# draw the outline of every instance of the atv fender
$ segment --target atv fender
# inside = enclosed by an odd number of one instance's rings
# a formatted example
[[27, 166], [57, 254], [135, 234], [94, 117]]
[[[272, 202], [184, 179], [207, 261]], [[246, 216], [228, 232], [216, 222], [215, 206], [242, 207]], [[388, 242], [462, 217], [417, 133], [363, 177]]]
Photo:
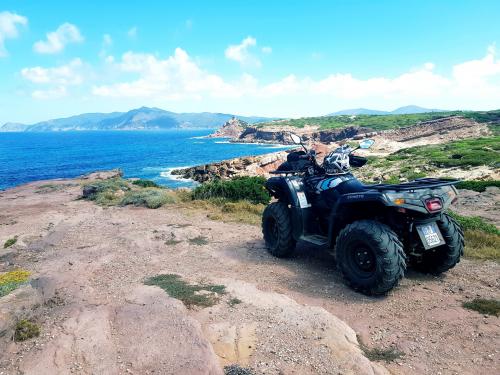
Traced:
[[384, 196], [384, 195], [378, 192], [362, 191], [354, 193], [342, 195], [335, 204], [330, 213], [328, 235], [330, 247], [333, 249], [337, 236], [343, 227], [354, 219], [366, 219], [372, 217], [374, 213], [382, 214], [385, 208], [389, 203]]
[[265, 186], [272, 196], [288, 205], [290, 209], [292, 228], [292, 233], [293, 237], [297, 242], [301, 236], [307, 233], [307, 226], [310, 222], [311, 210], [311, 206], [307, 199], [304, 186], [301, 178], [294, 176], [282, 176], [278, 177], [273, 177], [267, 180]]

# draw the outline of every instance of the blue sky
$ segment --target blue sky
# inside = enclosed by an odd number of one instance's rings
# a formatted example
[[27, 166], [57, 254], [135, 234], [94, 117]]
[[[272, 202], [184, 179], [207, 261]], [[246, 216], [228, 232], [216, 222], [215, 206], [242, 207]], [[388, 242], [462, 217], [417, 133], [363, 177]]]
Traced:
[[408, 104], [447, 109], [491, 109], [500, 107], [500, 43], [500, 1], [190, 1], [176, 2], [146, 1], [16, 1], [2, 0], [0, 8], [0, 122], [32, 122], [87, 112], [122, 111], [145, 105], [186, 112], [211, 111], [250, 115], [293, 116], [320, 115], [346, 108], [365, 107], [385, 110]]

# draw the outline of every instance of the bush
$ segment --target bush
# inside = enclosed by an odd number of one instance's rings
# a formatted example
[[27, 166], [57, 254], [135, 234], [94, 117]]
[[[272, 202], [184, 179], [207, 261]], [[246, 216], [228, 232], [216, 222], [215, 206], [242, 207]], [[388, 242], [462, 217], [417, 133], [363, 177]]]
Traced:
[[475, 216], [468, 217], [457, 214], [453, 212], [448, 213], [459, 223], [463, 230], [476, 230], [495, 235], [500, 236], [500, 231], [495, 225], [485, 222], [482, 218]]
[[135, 190], [127, 192], [121, 201], [119, 205], [126, 205], [143, 206], [154, 209], [158, 208], [166, 204], [175, 203], [175, 198], [167, 191], [162, 189], [152, 188], [145, 188], [140, 190]]
[[29, 339], [40, 335], [40, 327], [35, 323], [25, 319], [21, 319], [16, 325], [14, 336], [14, 341], [24, 341]]
[[500, 188], [500, 180], [472, 180], [468, 181], [462, 181], [460, 182], [455, 186], [459, 189], [464, 189], [471, 190], [479, 192], [483, 192], [487, 189], [486, 188], [491, 186], [498, 187]]
[[193, 198], [205, 200], [206, 199], [221, 198], [232, 201], [247, 200], [255, 204], [268, 204], [271, 198], [264, 186], [266, 180], [262, 177], [239, 177], [229, 180], [218, 180], [205, 183], [197, 187], [193, 192]]
[[5, 249], [14, 245], [17, 241], [17, 236], [14, 237], [7, 240], [6, 241], [3, 246], [4, 248]]
[[140, 180], [135, 180], [131, 183], [133, 184], [144, 188], [152, 187], [156, 188], [160, 188], [162, 187], [153, 181], [145, 179], [138, 179]]

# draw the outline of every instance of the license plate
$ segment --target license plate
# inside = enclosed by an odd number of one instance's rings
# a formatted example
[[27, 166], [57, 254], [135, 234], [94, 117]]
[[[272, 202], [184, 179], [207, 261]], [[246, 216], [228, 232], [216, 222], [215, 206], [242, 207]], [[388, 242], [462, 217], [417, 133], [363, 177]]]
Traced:
[[428, 249], [443, 245], [445, 242], [436, 223], [434, 222], [432, 223], [416, 226], [417, 231], [421, 239], [425, 249]]

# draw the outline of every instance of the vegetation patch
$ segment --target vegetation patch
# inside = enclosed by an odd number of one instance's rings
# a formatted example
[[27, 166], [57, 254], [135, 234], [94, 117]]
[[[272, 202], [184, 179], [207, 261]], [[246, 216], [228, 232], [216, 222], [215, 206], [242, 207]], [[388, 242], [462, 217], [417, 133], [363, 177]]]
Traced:
[[191, 284], [183, 280], [179, 275], [173, 274], [165, 274], [163, 275], [158, 275], [150, 278], [145, 281], [146, 285], [158, 286], [166, 292], [172, 297], [178, 299], [183, 302], [186, 307], [190, 308], [194, 306], [207, 307], [215, 305], [219, 300], [219, 295], [225, 294], [225, 285], [207, 284]]
[[431, 164], [438, 167], [469, 167], [485, 165], [490, 166], [495, 168], [500, 166], [500, 136], [493, 137], [466, 139], [437, 145], [419, 146], [400, 150], [388, 156], [387, 159], [391, 161], [404, 160], [412, 160], [412, 164], [421, 164], [419, 165]]
[[14, 237], [9, 239], [5, 241], [3, 248], [4, 246], [4, 249], [8, 248], [14, 245], [17, 241], [17, 236]]
[[99, 181], [84, 185], [83, 198], [89, 200], [93, 201], [99, 205], [104, 206], [123, 206], [128, 205], [141, 206], [154, 209], [164, 205], [177, 202], [176, 194], [166, 189], [158, 187], [154, 182], [147, 180], [138, 180], [131, 183], [121, 178], [113, 178], [107, 180]]
[[366, 357], [371, 361], [380, 361], [391, 362], [402, 357], [405, 353], [393, 347], [387, 348], [370, 348], [366, 346], [358, 335], [358, 340], [360, 348], [363, 352]]
[[229, 298], [228, 305], [231, 307], [233, 307], [238, 304], [241, 304], [242, 302], [241, 300], [235, 297], [234, 297], [230, 299]]
[[218, 180], [210, 182], [207, 182], [194, 189], [192, 196], [194, 199], [203, 200], [218, 198], [225, 199], [231, 201], [247, 200], [255, 204], [268, 204], [271, 198], [264, 185], [266, 181], [266, 179], [262, 177], [239, 177], [228, 180]]
[[144, 188], [140, 190], [132, 190], [126, 193], [124, 197], [121, 200], [120, 205], [124, 206], [125, 205], [143, 206], [148, 208], [155, 209], [167, 204], [175, 203], [176, 200], [173, 194], [168, 191], [164, 189], [152, 188]]
[[464, 255], [470, 258], [484, 260], [491, 260], [500, 262], [500, 231], [495, 225], [488, 223], [481, 218], [473, 216], [469, 217], [460, 215], [450, 211], [449, 214], [456, 219], [464, 231], [465, 243]]
[[357, 126], [369, 128], [377, 131], [403, 127], [414, 125], [423, 122], [448, 117], [454, 115], [461, 114], [461, 112], [455, 111], [453, 112], [434, 112], [415, 114], [383, 115], [341, 115], [314, 117], [308, 117], [296, 119], [281, 120], [256, 124], [259, 127], [274, 126], [290, 126], [300, 128], [307, 126], [317, 126], [323, 129], [336, 129], [351, 126]]
[[208, 244], [208, 239], [205, 237], [200, 235], [200, 236], [195, 237], [188, 240], [190, 244], [196, 245], [198, 246], [202, 246]]
[[0, 298], [8, 294], [20, 286], [27, 282], [31, 273], [25, 270], [20, 269], [0, 274]]
[[500, 180], [470, 180], [468, 181], [462, 181], [455, 185], [458, 189], [463, 189], [472, 190], [478, 192], [483, 192], [485, 191], [487, 187], [496, 187], [500, 188]]
[[493, 299], [485, 299], [477, 298], [469, 302], [465, 302], [461, 305], [465, 308], [476, 311], [482, 314], [490, 315], [498, 317], [500, 314], [500, 301]]
[[491, 260], [500, 262], [500, 236], [483, 232], [478, 230], [465, 230], [465, 246], [464, 253], [466, 257], [482, 260]]
[[138, 186], [145, 188], [149, 187], [160, 188], [162, 187], [153, 181], [145, 179], [138, 179], [140, 180], [136, 180], [132, 181], [132, 184]]
[[474, 216], [463, 216], [455, 213], [451, 211], [447, 212], [456, 220], [464, 230], [475, 230], [494, 235], [500, 236], [500, 231], [495, 225], [488, 223], [480, 217]]
[[224, 367], [224, 374], [227, 375], [256, 375], [256, 374], [253, 370], [249, 368], [241, 367], [242, 366], [236, 364], [232, 364]]
[[14, 335], [14, 341], [18, 342], [19, 341], [24, 341], [36, 337], [40, 336], [40, 327], [36, 323], [25, 319], [21, 319], [16, 325]]
[[256, 204], [246, 201], [238, 201], [234, 202], [221, 199], [211, 199], [207, 200], [195, 200], [183, 203], [184, 207], [192, 209], [203, 210], [209, 219], [226, 222], [238, 222], [253, 225], [260, 225], [263, 211], [266, 205], [262, 204]]
[[177, 245], [177, 244], [182, 242], [181, 240], [177, 240], [174, 238], [172, 238], [167, 240], [166, 239], [165, 244], [169, 246], [173, 246]]

